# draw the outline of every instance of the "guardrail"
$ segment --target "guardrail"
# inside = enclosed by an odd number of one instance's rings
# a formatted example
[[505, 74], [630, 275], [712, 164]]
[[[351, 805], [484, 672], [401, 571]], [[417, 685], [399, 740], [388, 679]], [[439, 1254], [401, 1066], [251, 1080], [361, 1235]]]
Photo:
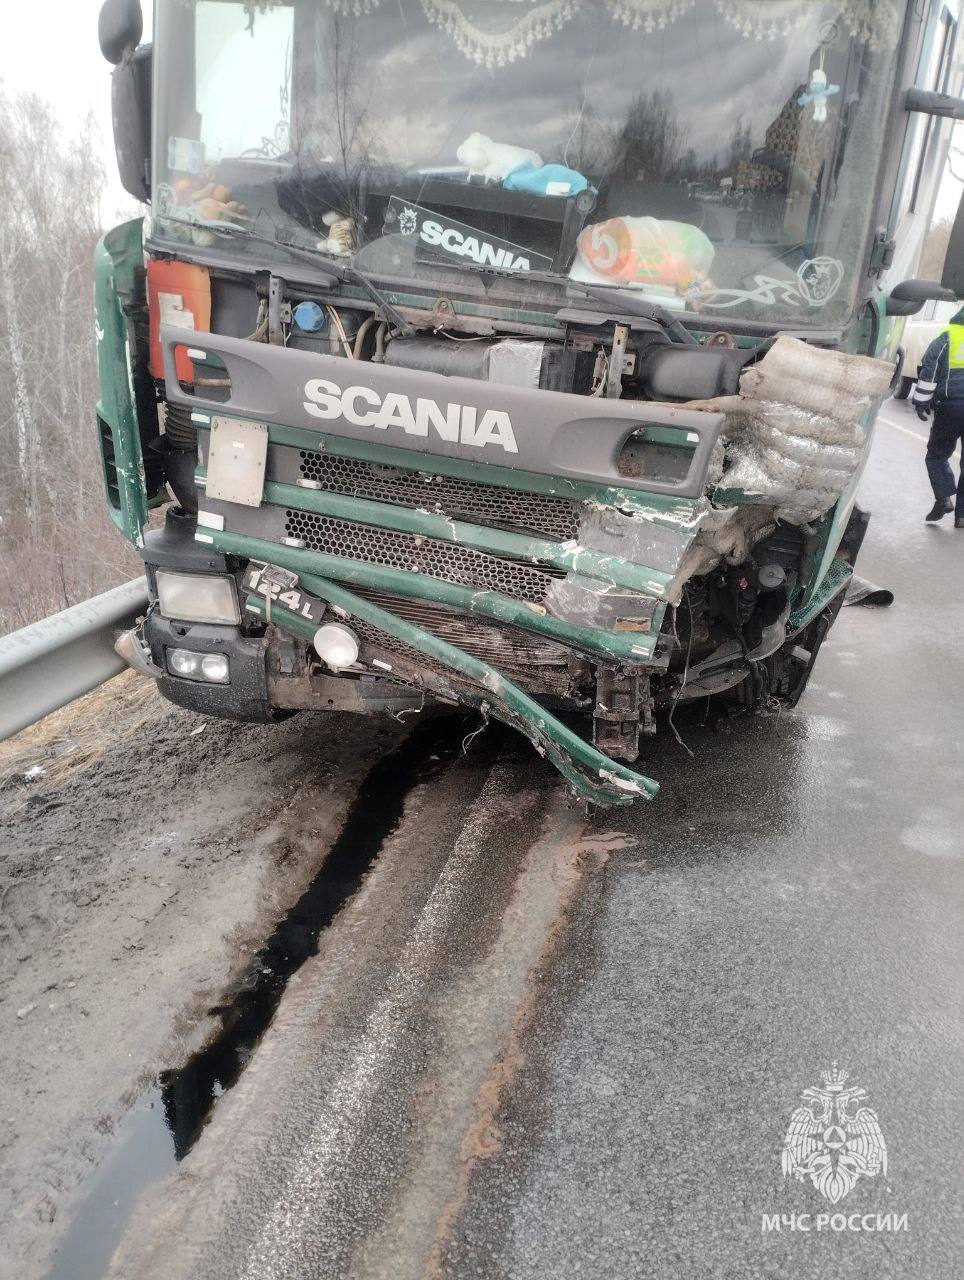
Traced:
[[148, 605], [147, 581], [141, 577], [10, 634], [0, 638], [0, 740], [5, 739], [84, 694], [125, 669], [127, 664], [114, 651], [115, 632], [131, 626]]

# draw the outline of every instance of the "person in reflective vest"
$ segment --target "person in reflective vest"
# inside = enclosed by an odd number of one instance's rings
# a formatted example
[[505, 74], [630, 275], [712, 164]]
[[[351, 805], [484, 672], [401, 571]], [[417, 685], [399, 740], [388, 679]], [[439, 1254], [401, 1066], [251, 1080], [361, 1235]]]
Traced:
[[964, 529], [964, 465], [956, 482], [949, 460], [964, 435], [964, 310], [962, 308], [943, 332], [929, 345], [922, 360], [912, 401], [918, 417], [924, 422], [933, 411], [934, 416], [929, 437], [925, 462], [935, 501], [925, 520], [937, 521], [954, 511], [956, 528]]

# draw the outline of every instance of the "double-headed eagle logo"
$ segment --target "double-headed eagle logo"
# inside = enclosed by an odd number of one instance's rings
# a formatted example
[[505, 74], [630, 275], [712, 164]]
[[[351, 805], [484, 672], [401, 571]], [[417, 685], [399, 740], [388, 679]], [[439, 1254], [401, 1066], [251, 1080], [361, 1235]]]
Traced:
[[823, 1087], [805, 1089], [801, 1095], [802, 1104], [791, 1115], [782, 1151], [782, 1169], [785, 1177], [793, 1176], [801, 1183], [808, 1177], [815, 1188], [834, 1205], [841, 1201], [855, 1186], [860, 1177], [873, 1177], [887, 1170], [887, 1150], [875, 1110], [861, 1104], [868, 1096], [864, 1089], [846, 1085], [849, 1075], [833, 1062], [830, 1070], [821, 1072]]

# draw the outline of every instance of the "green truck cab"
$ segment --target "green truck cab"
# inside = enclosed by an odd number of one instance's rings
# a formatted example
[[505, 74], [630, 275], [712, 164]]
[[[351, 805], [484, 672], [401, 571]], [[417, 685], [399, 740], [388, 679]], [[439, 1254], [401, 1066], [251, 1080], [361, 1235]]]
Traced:
[[797, 702], [845, 593], [868, 518], [854, 503], [878, 405], [899, 378], [899, 317], [964, 292], [960, 217], [942, 283], [913, 278], [953, 125], [964, 105], [952, 95], [958, 7], [900, 0], [764, 3], [753, 0], [396, 0], [155, 0], [152, 44], [144, 44], [137, 0], [107, 0], [100, 17], [101, 48], [112, 63], [117, 156], [123, 184], [150, 212], [107, 233], [97, 253], [98, 419], [110, 515], [144, 558], [152, 605], [121, 651], [173, 701], [212, 715], [267, 721], [300, 710], [402, 711], [436, 701], [472, 706], [521, 730], [585, 800], [608, 806], [653, 797], [659, 786], [635, 766], [641, 743], [677, 704], [717, 694], [747, 707]]

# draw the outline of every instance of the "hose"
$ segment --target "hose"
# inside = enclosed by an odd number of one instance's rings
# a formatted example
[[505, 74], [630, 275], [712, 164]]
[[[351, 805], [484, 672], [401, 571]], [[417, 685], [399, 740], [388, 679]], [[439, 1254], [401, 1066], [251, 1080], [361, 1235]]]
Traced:
[[364, 341], [369, 331], [377, 322], [376, 317], [370, 316], [363, 321], [358, 330], [355, 337], [353, 349], [353, 358], [357, 360], [362, 359], [362, 354]]

